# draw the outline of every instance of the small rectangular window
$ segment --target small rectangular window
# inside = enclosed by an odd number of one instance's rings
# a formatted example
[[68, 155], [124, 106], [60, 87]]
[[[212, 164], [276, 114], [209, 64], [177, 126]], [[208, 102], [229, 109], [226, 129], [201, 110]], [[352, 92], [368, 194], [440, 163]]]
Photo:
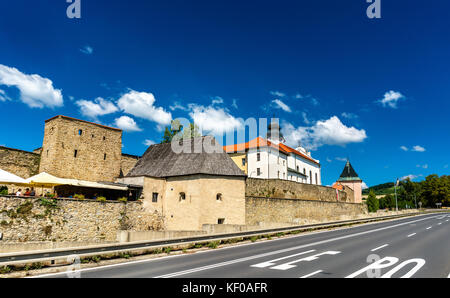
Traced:
[[81, 136], [83, 133], [84, 132], [80, 129], [78, 132], [78, 136], [79, 134]]
[[242, 160], [242, 165], [245, 166], [246, 164], [246, 160], [244, 157]]
[[218, 224], [221, 225], [225, 223], [225, 219], [223, 218], [219, 218], [218, 220]]
[[257, 161], [259, 162], [261, 160], [261, 156], [260, 153], [257, 153]]
[[157, 193], [153, 193], [152, 196], [152, 201], [153, 203], [157, 203], [158, 201], [158, 195], [160, 194]]
[[183, 192], [182, 191], [179, 195], [180, 202], [181, 201], [187, 200], [186, 199], [186, 194]]
[[257, 168], [257, 176], [260, 176], [261, 175], [261, 171], [260, 168]]
[[104, 156], [104, 160], [108, 159], [107, 158], [107, 154], [105, 152]]
[[74, 158], [77, 158], [78, 152], [78, 150], [75, 150], [74, 153]]

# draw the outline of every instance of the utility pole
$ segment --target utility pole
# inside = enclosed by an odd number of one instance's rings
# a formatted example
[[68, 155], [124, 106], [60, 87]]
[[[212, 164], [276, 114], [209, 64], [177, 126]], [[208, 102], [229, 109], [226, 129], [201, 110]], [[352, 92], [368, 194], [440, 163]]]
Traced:
[[396, 210], [398, 213], [398, 207], [397, 192], [397, 187], [399, 183], [399, 179], [397, 177], [397, 181], [394, 187], [395, 191], [396, 206]]

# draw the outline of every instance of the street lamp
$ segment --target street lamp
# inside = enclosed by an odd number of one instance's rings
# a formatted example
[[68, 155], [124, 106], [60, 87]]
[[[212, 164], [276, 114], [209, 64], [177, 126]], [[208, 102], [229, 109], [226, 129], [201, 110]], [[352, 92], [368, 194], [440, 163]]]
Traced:
[[399, 180], [397, 177], [397, 181], [394, 187], [395, 191], [396, 206], [396, 210], [398, 213], [398, 205], [397, 194], [397, 190], [396, 192], [397, 187], [399, 184]]

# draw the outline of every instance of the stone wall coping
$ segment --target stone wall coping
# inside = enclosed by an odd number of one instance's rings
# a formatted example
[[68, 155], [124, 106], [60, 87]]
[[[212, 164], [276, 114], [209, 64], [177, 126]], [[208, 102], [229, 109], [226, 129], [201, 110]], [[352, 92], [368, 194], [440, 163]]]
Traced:
[[140, 201], [129, 201], [125, 202], [117, 201], [103, 201], [103, 202], [91, 199], [86, 199], [66, 198], [57, 198], [37, 197], [18, 196], [10, 195], [2, 195], [0, 198], [15, 199], [20, 199], [25, 200], [30, 199], [47, 199], [51, 200], [54, 199], [58, 201], [69, 201], [80, 202], [101, 203], [109, 203], [118, 204], [133, 203], [142, 204], [142, 202]]
[[[297, 182], [298, 181], [293, 181], [281, 179], [267, 179], [251, 178], [249, 177], [246, 179], [250, 180], [254, 180], [270, 181], [280, 181], [284, 182], [293, 183], [304, 185], [307, 185], [315, 187], [322, 188], [330, 190], [335, 190], [334, 188], [326, 186], [314, 184]], [[345, 191], [339, 190], [339, 192], [343, 192]]]
[[335, 204], [336, 203], [354, 205], [363, 205], [363, 203], [344, 202], [338, 201], [332, 201], [314, 200], [300, 199], [294, 198], [296, 199], [290, 198], [283, 198], [269, 197], [251, 196], [246, 196], [246, 198], [263, 199], [276, 200], [295, 201], [301, 201], [316, 202], [331, 203]]
[[41, 155], [38, 153], [33, 152], [29, 151], [27, 151], [19, 149], [13, 148], [2, 146], [0, 146], [0, 149], [11, 151], [13, 151], [23, 153], [39, 156]]

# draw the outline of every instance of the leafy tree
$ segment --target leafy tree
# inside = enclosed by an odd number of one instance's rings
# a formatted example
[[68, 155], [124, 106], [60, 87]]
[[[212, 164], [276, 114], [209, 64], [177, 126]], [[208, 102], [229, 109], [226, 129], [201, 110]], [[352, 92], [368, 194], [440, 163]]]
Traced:
[[191, 123], [188, 125], [190, 126], [183, 129], [183, 138], [191, 138], [200, 137], [201, 135], [199, 131], [199, 127], [193, 123]]
[[376, 212], [379, 208], [379, 202], [376, 196], [374, 190], [370, 191], [367, 199], [368, 211], [371, 212]]
[[170, 127], [166, 127], [165, 130], [163, 138], [162, 143], [171, 143], [173, 139], [176, 135], [182, 131], [183, 132], [181, 137], [184, 139], [185, 138], [189, 138], [200, 137], [201, 135], [199, 131], [199, 127], [193, 123], [190, 123], [188, 127], [183, 127], [178, 120], [173, 120]]
[[178, 134], [183, 128], [183, 127], [178, 120], [172, 120], [170, 128], [169, 126], [165, 128], [165, 130], [162, 142], [160, 143], [171, 143], [174, 136]]

